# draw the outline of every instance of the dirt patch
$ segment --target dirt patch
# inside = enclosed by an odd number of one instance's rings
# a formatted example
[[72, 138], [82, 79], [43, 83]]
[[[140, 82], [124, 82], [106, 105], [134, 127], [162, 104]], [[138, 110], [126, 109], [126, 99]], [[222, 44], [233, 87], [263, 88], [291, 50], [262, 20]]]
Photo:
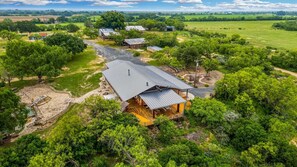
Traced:
[[[31, 106], [34, 108], [36, 116], [28, 120], [23, 131], [19, 133], [19, 137], [33, 132], [39, 129], [44, 129], [42, 128], [47, 127], [50, 125], [61, 115], [66, 111], [73, 99], [71, 98], [70, 94], [64, 92], [60, 92], [55, 90], [49, 86], [44, 84], [39, 84], [37, 85], [23, 88], [17, 93], [21, 98], [21, 102], [25, 103], [27, 106]], [[38, 99], [43, 96], [47, 96], [49, 100], [45, 102], [41, 103], [37, 103], [36, 105], [32, 106], [32, 103]]]
[[[198, 87], [213, 86], [219, 80], [223, 78], [224, 74], [219, 71], [212, 71], [207, 74], [203, 67], [199, 67], [197, 70], [196, 77], [196, 86]], [[182, 79], [183, 80], [188, 83], [194, 84], [195, 74], [195, 69], [179, 70], [166, 66], [161, 66], [163, 67], [159, 67], [163, 70]]]
[[203, 142], [207, 140], [208, 140], [209, 136], [208, 138], [209, 135], [207, 134], [202, 130], [198, 130], [195, 132], [193, 132], [185, 136], [187, 139], [193, 141], [198, 144]]

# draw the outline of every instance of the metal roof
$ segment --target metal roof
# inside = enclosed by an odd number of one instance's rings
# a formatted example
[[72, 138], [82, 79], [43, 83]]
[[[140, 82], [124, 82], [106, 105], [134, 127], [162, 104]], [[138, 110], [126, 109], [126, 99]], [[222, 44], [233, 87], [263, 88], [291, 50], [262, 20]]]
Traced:
[[184, 99], [172, 90], [170, 89], [165, 89], [167, 90], [157, 91], [146, 93], [140, 94], [140, 96], [148, 106], [151, 110], [170, 106], [174, 104], [178, 104], [186, 102]]
[[142, 26], [127, 26], [124, 28], [128, 31], [132, 30], [145, 31], [145, 28]]
[[134, 45], [145, 44], [145, 38], [134, 38], [132, 39], [125, 39], [124, 42], [130, 45]]
[[106, 79], [110, 84], [121, 99], [123, 101], [128, 100], [138, 95], [155, 86], [170, 88], [181, 89], [179, 90], [191, 89], [192, 87], [183, 82], [171, 75], [155, 67], [138, 65], [128, 61], [119, 60], [115, 60], [106, 64], [108, 68], [107, 70], [103, 71], [103, 75], [104, 75]]
[[158, 68], [153, 66], [146, 66], [146, 68], [147, 68], [155, 73], [169, 82], [173, 83], [176, 86], [172, 88], [175, 88], [183, 90], [190, 89], [194, 88], [184, 82], [180, 80], [174, 76], [173, 76]]
[[104, 29], [99, 29], [100, 32], [105, 36], [109, 36], [113, 34], [117, 35], [118, 34], [120, 33], [114, 31], [113, 29], [109, 28], [102, 28]]
[[163, 50], [163, 49], [157, 46], [148, 46], [147, 49], [150, 50], [148, 49], [155, 51], [159, 51]]

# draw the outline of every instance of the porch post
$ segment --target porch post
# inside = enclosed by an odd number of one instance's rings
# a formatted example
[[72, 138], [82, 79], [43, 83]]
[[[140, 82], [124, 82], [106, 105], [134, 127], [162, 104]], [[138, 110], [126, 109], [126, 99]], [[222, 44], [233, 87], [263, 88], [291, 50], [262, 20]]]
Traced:
[[177, 112], [179, 112], [180, 108], [180, 104], [177, 104]]
[[156, 111], [152, 110], [153, 114], [153, 118], [155, 118], [155, 112]]
[[188, 90], [187, 88], [186, 94], [186, 98], [188, 101]]

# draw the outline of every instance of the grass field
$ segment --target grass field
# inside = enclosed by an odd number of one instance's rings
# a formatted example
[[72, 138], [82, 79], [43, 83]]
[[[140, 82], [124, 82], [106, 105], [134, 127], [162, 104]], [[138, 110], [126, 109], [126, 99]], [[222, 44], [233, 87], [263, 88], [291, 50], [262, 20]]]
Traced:
[[60, 77], [55, 78], [52, 84], [56, 89], [69, 91], [75, 96], [80, 96], [86, 93], [99, 87], [99, 85], [100, 79], [102, 75], [101, 71], [100, 71], [103, 65], [103, 64], [98, 57], [93, 49], [89, 47], [82, 53], [75, 56], [72, 61], [67, 64], [66, 66], [67, 68], [62, 73]]
[[272, 28], [272, 24], [280, 21], [238, 21], [234, 22], [230, 21], [226, 21], [224, 22], [186, 22], [187, 28], [191, 29], [195, 28], [198, 30], [203, 30], [207, 31], [224, 33], [228, 35], [238, 34], [245, 38], [252, 44], [256, 46], [264, 47], [269, 46], [281, 49], [297, 49], [297, 32], [291, 31], [277, 30]]

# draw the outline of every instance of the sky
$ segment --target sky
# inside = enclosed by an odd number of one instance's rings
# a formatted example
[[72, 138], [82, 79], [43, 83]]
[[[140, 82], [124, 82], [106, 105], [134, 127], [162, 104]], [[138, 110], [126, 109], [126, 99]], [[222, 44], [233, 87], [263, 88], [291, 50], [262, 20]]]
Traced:
[[166, 11], [195, 12], [219, 12], [234, 11], [238, 12], [245, 11], [281, 11], [279, 10], [288, 11], [297, 11], [297, 0], [0, 0], [0, 9], [4, 9], [43, 10], [51, 9], [58, 10], [90, 10], [103, 11], [107, 10], [130, 11]]

